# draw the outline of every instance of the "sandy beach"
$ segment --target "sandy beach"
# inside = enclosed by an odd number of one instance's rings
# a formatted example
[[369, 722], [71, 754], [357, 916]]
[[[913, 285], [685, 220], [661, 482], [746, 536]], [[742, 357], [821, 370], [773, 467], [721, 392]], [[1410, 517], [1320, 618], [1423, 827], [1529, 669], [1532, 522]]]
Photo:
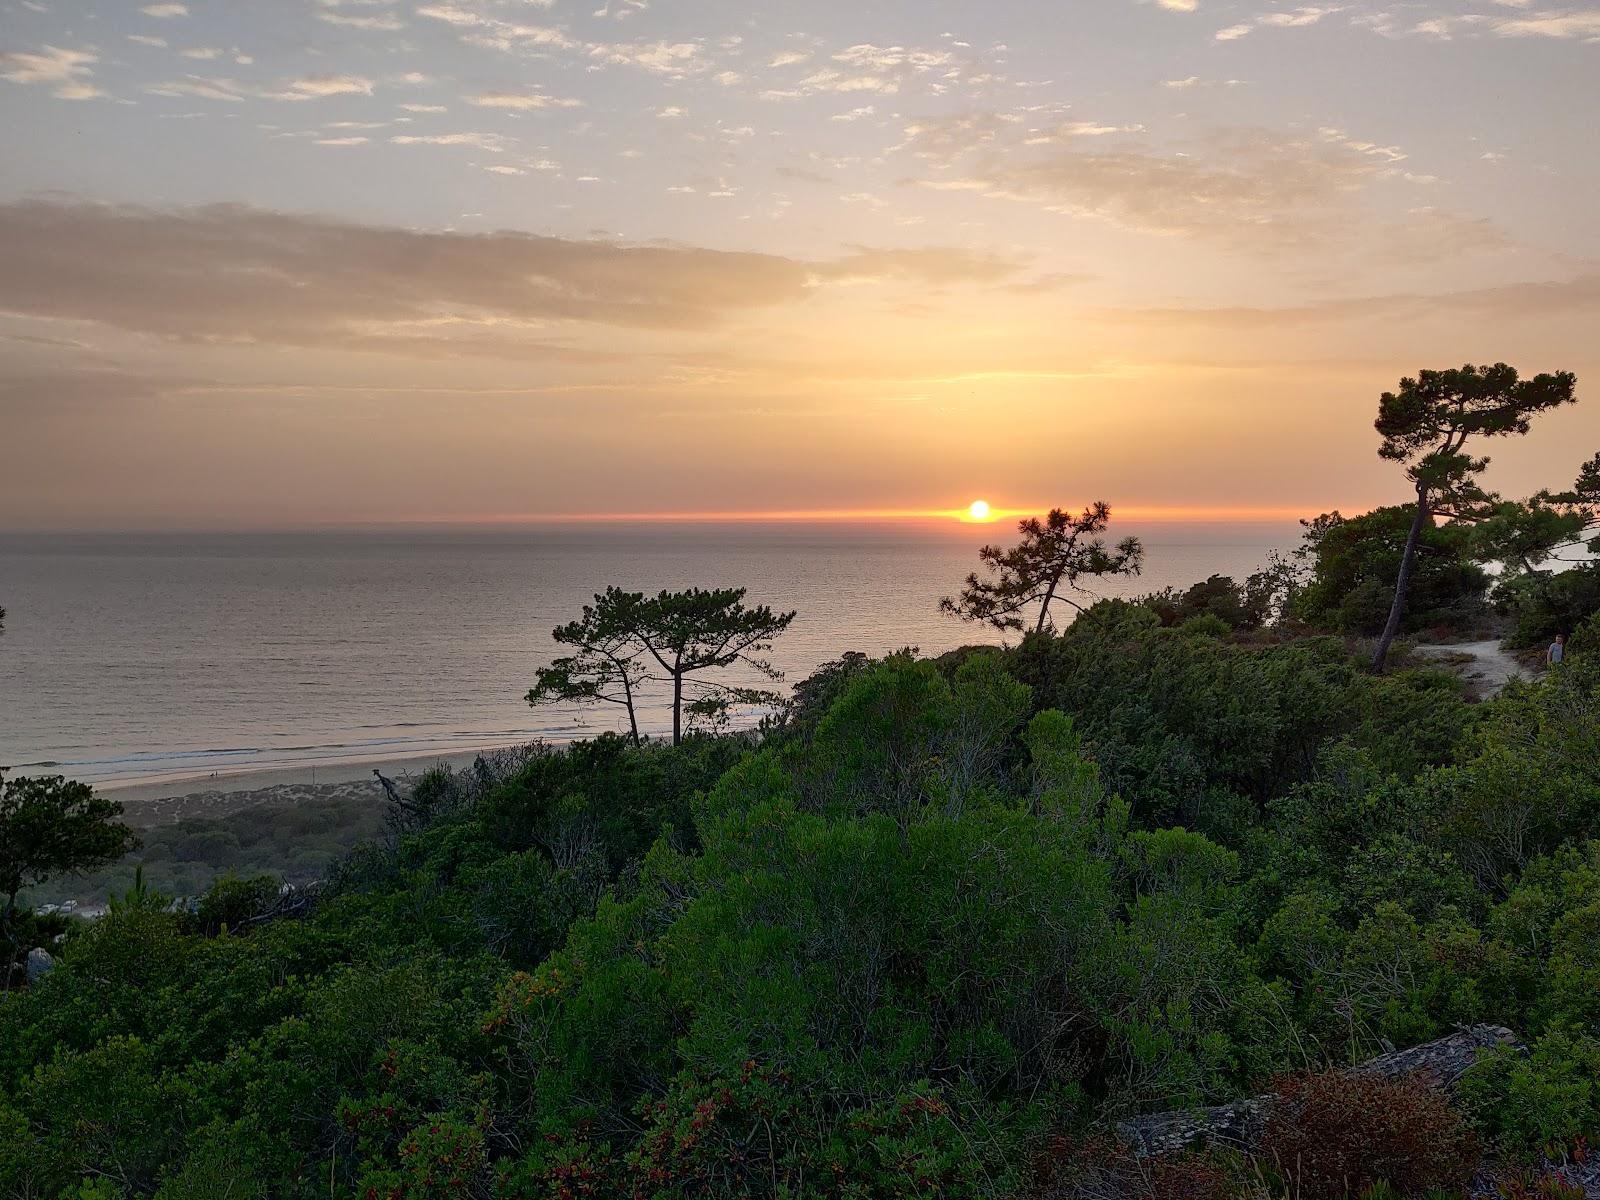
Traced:
[[194, 816], [218, 817], [260, 804], [278, 805], [364, 799], [381, 802], [385, 795], [373, 772], [375, 768], [402, 784], [441, 762], [457, 769], [470, 766], [480, 752], [501, 747], [488, 746], [470, 751], [412, 757], [332, 763], [191, 777], [97, 784], [96, 791], [124, 805], [126, 821], [146, 828]]

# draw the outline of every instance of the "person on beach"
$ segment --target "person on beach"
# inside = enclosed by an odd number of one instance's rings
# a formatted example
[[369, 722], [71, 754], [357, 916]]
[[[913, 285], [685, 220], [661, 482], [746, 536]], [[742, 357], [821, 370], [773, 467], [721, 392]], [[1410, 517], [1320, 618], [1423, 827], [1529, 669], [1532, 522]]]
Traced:
[[1553, 642], [1547, 650], [1546, 660], [1547, 666], [1553, 666], [1563, 662], [1566, 639], [1565, 633], [1558, 633]]

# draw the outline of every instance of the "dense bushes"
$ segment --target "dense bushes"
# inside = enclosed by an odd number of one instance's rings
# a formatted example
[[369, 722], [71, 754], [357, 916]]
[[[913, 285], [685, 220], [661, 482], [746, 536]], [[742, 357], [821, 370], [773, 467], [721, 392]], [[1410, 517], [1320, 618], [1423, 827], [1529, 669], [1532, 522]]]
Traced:
[[[1411, 506], [1390, 506], [1350, 519], [1333, 512], [1308, 524], [1306, 542], [1312, 564], [1311, 577], [1295, 600], [1295, 615], [1313, 625], [1352, 634], [1373, 635], [1381, 631], [1388, 616], [1399, 566], [1414, 510]], [[1482, 600], [1490, 581], [1486, 572], [1474, 562], [1471, 529], [1466, 525], [1428, 523], [1423, 529], [1413, 569], [1403, 630], [1412, 631], [1469, 621], [1483, 610]]]
[[[1458, 1183], [1474, 1158], [1466, 1126], [1415, 1088], [1313, 1072], [1307, 1064], [1344, 1064], [1481, 1019], [1512, 1025], [1532, 1042], [1530, 1056], [1492, 1055], [1462, 1084], [1463, 1111], [1494, 1154], [1521, 1160], [1600, 1135], [1600, 1098], [1591, 1094], [1600, 1024], [1600, 759], [1595, 743], [1600, 680], [1585, 650], [1548, 679], [1473, 710], [1435, 674], [1365, 677], [1331, 640], [1243, 646], [1196, 628], [1162, 628], [1149, 607], [1106, 603], [1058, 637], [1032, 637], [1012, 651], [835, 663], [761, 739], [697, 737], [676, 748], [609, 739], [528, 757], [503, 781], [431, 780], [427, 799], [333, 872], [307, 917], [257, 921], [280, 902], [272, 883], [231, 878], [181, 919], [141, 892], [99, 921], [75, 923], [38, 986], [0, 998], [0, 1196], [211, 1196], [314, 1197], [718, 1197], [1267, 1196], [1280, 1183], [1310, 1197], [1381, 1181], [1404, 1195]], [[1256, 1093], [1293, 1072], [1262, 1159], [1131, 1160], [1108, 1136], [1120, 1116]]]
[[1033, 688], [1037, 704], [1071, 713], [1088, 739], [1108, 785], [1129, 800], [1142, 820], [1155, 824], [1176, 821], [1231, 840], [1252, 822], [1266, 799], [1311, 776], [1323, 747], [1343, 739], [1369, 749], [1379, 771], [1406, 775], [1447, 760], [1469, 717], [1456, 685], [1443, 676], [1415, 672], [1376, 679], [1359, 671], [1340, 642], [1322, 638], [1256, 648], [1240, 647], [1184, 628], [1161, 630], [1155, 613], [1139, 605], [1110, 601], [1097, 605], [1059, 637], [1028, 637], [1007, 662], [1008, 669]]
[[1497, 606], [1512, 614], [1513, 624], [1509, 641], [1514, 645], [1527, 648], [1544, 648], [1560, 633], [1570, 634], [1600, 610], [1600, 566], [1586, 563], [1550, 575], [1536, 574], [1522, 576], [1496, 591]]

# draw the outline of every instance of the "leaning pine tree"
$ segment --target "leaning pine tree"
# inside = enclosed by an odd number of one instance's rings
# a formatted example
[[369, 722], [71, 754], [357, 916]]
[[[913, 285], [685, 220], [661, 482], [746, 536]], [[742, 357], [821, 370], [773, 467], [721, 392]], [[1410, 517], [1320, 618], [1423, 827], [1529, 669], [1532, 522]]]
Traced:
[[1502, 363], [1489, 366], [1419, 372], [1418, 377], [1402, 379], [1398, 391], [1383, 393], [1375, 426], [1382, 439], [1379, 456], [1403, 464], [1416, 496], [1414, 514], [1399, 566], [1389, 616], [1375, 652], [1372, 669], [1383, 672], [1391, 645], [1404, 619], [1408, 587], [1418, 545], [1425, 523], [1440, 515], [1459, 520], [1479, 520], [1490, 513], [1496, 499], [1477, 482], [1489, 459], [1469, 456], [1464, 449], [1470, 438], [1527, 434], [1532, 415], [1575, 401], [1575, 376], [1569, 372], [1546, 373], [1522, 381], [1514, 368]]

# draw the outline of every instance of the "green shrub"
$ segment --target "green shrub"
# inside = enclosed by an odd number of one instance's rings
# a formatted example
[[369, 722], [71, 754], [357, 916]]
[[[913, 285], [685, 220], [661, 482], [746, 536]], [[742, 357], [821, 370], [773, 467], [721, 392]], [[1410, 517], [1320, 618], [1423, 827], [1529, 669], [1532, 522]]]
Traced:
[[1600, 1143], [1600, 1039], [1588, 1035], [1556, 1031], [1536, 1040], [1527, 1052], [1511, 1046], [1500, 1047], [1482, 1056], [1459, 1083], [1459, 1095], [1475, 1123], [1500, 1153], [1523, 1159], [1538, 1155], [1558, 1156], [1583, 1140]]

